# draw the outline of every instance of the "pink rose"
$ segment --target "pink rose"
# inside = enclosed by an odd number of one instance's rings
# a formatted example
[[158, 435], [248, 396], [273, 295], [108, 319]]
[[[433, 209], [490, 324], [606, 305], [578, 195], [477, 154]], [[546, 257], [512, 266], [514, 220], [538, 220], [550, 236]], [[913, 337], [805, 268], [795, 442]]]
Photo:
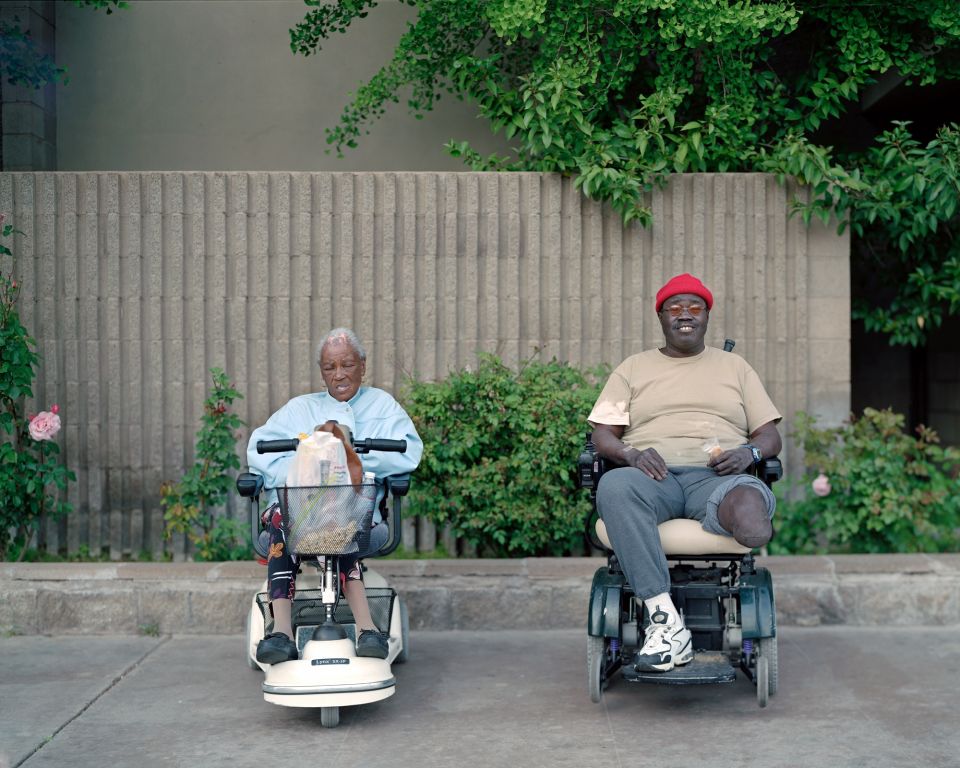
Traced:
[[29, 432], [32, 438], [38, 441], [51, 440], [61, 428], [61, 422], [57, 413], [42, 411], [35, 416], [31, 418], [29, 425]]
[[812, 482], [812, 491], [818, 496], [823, 497], [828, 495], [831, 491], [831, 486], [828, 477], [821, 472]]

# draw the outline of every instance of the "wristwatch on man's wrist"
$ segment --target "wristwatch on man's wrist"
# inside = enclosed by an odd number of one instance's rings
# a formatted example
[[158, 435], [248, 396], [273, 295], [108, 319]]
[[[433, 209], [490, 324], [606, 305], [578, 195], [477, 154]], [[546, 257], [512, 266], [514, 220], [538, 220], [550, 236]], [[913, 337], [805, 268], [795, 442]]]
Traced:
[[759, 464], [763, 457], [760, 449], [755, 446], [751, 444], [745, 444], [744, 447], [750, 450], [753, 458], [753, 464]]

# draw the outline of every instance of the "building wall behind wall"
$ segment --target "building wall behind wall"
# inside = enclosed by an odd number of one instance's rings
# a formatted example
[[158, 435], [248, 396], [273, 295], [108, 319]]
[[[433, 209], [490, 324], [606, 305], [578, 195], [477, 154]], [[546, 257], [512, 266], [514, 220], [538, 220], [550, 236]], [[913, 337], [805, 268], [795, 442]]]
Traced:
[[334, 35], [315, 56], [294, 56], [289, 48], [289, 30], [311, 9], [300, 0], [165, 0], [161, 2], [130, 2], [130, 8], [107, 16], [66, 2], [57, 3], [57, 63], [69, 68], [70, 84], [57, 88], [59, 171], [105, 170], [378, 170], [463, 170], [463, 164], [444, 153], [443, 144], [451, 139], [470, 140], [481, 153], [503, 152], [506, 144], [491, 135], [486, 122], [477, 119], [475, 108], [446, 94], [424, 121], [409, 115], [403, 95], [343, 159], [328, 153], [323, 129], [334, 126], [355, 90], [389, 62], [396, 43], [416, 11], [395, 0], [380, 3], [367, 18], [355, 21], [347, 35]]
[[[52, 84], [39, 88], [13, 86], [4, 80], [0, 85], [0, 171], [23, 171], [56, 170], [56, 88]], [[38, 50], [48, 56], [55, 57], [55, 3], [51, 0], [5, 0], [0, 6], [0, 20], [29, 34]]]
[[[0, 208], [21, 231], [15, 238], [23, 323], [34, 333], [42, 359], [31, 409], [62, 405], [64, 459], [79, 477], [68, 493], [76, 512], [44, 531], [50, 549], [108, 548], [113, 558], [171, 547], [183, 554], [184, 542], [163, 543], [159, 490], [162, 481], [178, 479], [190, 463], [210, 366], [223, 366], [244, 396], [238, 411], [248, 425], [258, 425], [290, 397], [323, 386], [314, 355], [317, 337], [335, 325], [353, 326], [369, 348], [368, 383], [399, 393], [408, 376], [439, 379], [452, 369], [472, 365], [481, 350], [498, 352], [511, 363], [534, 354], [587, 366], [611, 363], [663, 341], [653, 307], [655, 291], [671, 276], [686, 270], [702, 276], [716, 296], [707, 342], [719, 347], [727, 336], [758, 372], [787, 420], [800, 408], [836, 423], [849, 412], [850, 389], [848, 240], [817, 223], [808, 228], [788, 215], [788, 190], [766, 175], [683, 175], [652, 196], [654, 223], [650, 229], [623, 225], [616, 213], [579, 195], [570, 179], [541, 174], [324, 173], [0, 173]], [[788, 447], [784, 457], [789, 470], [796, 454]]]

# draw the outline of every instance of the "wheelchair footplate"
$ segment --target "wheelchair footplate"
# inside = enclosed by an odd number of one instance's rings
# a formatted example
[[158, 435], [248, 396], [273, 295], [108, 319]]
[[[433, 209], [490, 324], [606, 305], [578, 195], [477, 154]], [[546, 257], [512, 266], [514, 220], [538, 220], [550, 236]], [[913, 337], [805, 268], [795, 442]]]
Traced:
[[727, 655], [718, 651], [698, 651], [691, 662], [685, 665], [676, 667], [668, 672], [638, 672], [628, 660], [624, 663], [621, 674], [625, 681], [675, 685], [718, 683], [726, 683], [735, 682], [736, 670], [731, 664]]

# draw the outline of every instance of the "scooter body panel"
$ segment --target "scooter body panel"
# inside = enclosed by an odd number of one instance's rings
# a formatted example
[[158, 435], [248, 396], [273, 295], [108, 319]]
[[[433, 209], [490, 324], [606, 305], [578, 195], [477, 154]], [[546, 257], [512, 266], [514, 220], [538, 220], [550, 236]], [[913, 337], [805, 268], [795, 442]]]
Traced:
[[386, 660], [356, 656], [354, 643], [349, 639], [326, 641], [311, 640], [304, 647], [301, 659], [267, 666], [262, 687], [266, 701], [293, 707], [329, 706], [349, 706], [387, 698], [395, 691], [395, 679]]
[[[301, 649], [301, 659], [273, 665], [256, 662], [256, 647], [265, 634], [264, 618], [254, 594], [249, 614], [247, 651], [251, 663], [265, 672], [262, 687], [265, 701], [287, 707], [326, 707], [359, 705], [389, 698], [395, 691], [395, 681], [390, 666], [403, 649], [399, 599], [394, 599], [391, 613], [388, 657], [384, 659], [357, 656], [353, 638], [356, 633], [354, 625], [344, 625], [348, 630], [348, 637], [341, 640], [308, 640]], [[298, 579], [298, 587], [317, 590], [321, 585], [317, 573], [306, 571]], [[379, 573], [369, 570], [364, 573], [365, 587], [388, 588], [386, 580]], [[261, 591], [268, 589], [265, 581]]]

